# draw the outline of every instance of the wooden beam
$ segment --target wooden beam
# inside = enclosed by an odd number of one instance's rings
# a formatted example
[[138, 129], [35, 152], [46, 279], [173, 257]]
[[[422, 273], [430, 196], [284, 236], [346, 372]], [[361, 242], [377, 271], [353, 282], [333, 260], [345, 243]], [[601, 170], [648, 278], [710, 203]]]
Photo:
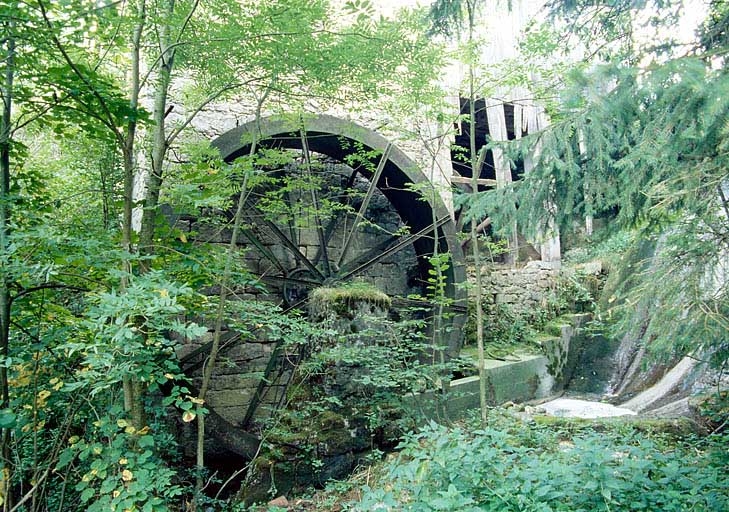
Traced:
[[[472, 178], [468, 177], [458, 176], [452, 176], [451, 181], [453, 183], [470, 185], [472, 182]], [[477, 179], [478, 185], [487, 186], [496, 186], [496, 180], [492, 179]]]

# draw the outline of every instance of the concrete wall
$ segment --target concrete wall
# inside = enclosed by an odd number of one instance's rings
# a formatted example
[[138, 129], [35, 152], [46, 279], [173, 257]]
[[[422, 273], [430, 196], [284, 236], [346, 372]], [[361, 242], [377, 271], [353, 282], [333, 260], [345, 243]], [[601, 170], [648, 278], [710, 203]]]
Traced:
[[[579, 366], [585, 346], [594, 342], [583, 327], [590, 315], [572, 315], [570, 322], [561, 326], [561, 334], [557, 336], [545, 336], [539, 342], [542, 347], [542, 354], [517, 354], [506, 360], [487, 359], [485, 363], [487, 401], [490, 406], [499, 405], [508, 402], [522, 402], [547, 398], [559, 393], [576, 377], [583, 374]], [[415, 413], [429, 417], [455, 420], [464, 417], [468, 411], [480, 407], [479, 377], [475, 375], [451, 381], [447, 395], [432, 392], [410, 396], [408, 401]], [[478, 365], [475, 359], [473, 364], [477, 372]]]

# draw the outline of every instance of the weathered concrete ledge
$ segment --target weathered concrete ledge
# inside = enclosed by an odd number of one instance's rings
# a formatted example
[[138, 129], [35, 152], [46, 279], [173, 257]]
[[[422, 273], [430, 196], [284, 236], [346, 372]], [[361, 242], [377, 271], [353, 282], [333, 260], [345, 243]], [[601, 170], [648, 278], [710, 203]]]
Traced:
[[[485, 363], [487, 400], [490, 405], [499, 405], [508, 402], [522, 402], [549, 397], [559, 393], [575, 379], [581, 379], [584, 372], [595, 373], [584, 361], [585, 354], [593, 355], [609, 347], [607, 340], [589, 335], [584, 326], [591, 315], [579, 314], [568, 317], [569, 322], [556, 326], [560, 335], [543, 335], [538, 341], [542, 348], [542, 354], [515, 354], [507, 360], [486, 359]], [[413, 395], [407, 399], [416, 414], [421, 414], [429, 418], [447, 417], [452, 420], [463, 417], [469, 409], [479, 408], [479, 376], [470, 376], [451, 381], [447, 393], [431, 392]]]
[[[490, 359], [485, 361], [487, 402], [491, 405], [498, 405], [508, 401], [521, 402], [548, 396], [552, 393], [554, 378], [549, 372], [549, 358], [544, 355], [537, 355], [523, 354], [512, 360], [503, 361]], [[449, 393], [456, 396], [455, 400], [448, 399], [449, 414], [462, 416], [465, 411], [479, 406], [479, 378], [477, 375], [451, 381]]]

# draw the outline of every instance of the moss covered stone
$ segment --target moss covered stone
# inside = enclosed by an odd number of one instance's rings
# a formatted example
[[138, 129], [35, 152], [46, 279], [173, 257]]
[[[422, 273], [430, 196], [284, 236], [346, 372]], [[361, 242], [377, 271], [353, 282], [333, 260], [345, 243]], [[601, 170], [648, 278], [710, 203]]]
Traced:
[[325, 317], [332, 313], [338, 316], [350, 317], [358, 311], [365, 305], [382, 310], [388, 310], [391, 305], [391, 298], [381, 291], [369, 285], [363, 284], [358, 284], [344, 287], [321, 287], [312, 291], [309, 298], [310, 315], [315, 318]]

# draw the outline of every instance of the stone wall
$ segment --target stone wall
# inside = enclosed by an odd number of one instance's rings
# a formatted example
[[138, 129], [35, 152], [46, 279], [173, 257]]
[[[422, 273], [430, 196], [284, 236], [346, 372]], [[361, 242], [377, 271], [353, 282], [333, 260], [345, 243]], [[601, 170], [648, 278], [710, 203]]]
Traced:
[[[549, 300], [555, 293], [559, 271], [551, 263], [539, 261], [531, 261], [522, 267], [516, 267], [509, 265], [489, 265], [483, 267], [484, 288], [483, 293], [484, 303], [487, 307], [486, 314], [492, 316], [496, 314], [500, 306], [509, 307], [514, 314], [527, 317], [533, 315], [535, 311], [544, 310], [548, 305]], [[469, 267], [469, 283], [475, 284], [474, 268]]]
[[[260, 381], [263, 372], [275, 349], [275, 340], [266, 337], [264, 332], [254, 340], [248, 339], [244, 342], [234, 340], [231, 344], [226, 343], [236, 335], [228, 331], [223, 334], [221, 342], [224, 348], [219, 356], [207, 399], [207, 405], [224, 418], [237, 426], [242, 422]], [[283, 383], [288, 375], [282, 375], [275, 384], [266, 390], [266, 395], [261, 398], [264, 405], [274, 405], [279, 401], [284, 390]], [[177, 352], [181, 359], [212, 340], [212, 331], [195, 342], [179, 345]], [[187, 360], [187, 364], [201, 365], [208, 352]], [[199, 387], [201, 368], [194, 372], [194, 384]]]

